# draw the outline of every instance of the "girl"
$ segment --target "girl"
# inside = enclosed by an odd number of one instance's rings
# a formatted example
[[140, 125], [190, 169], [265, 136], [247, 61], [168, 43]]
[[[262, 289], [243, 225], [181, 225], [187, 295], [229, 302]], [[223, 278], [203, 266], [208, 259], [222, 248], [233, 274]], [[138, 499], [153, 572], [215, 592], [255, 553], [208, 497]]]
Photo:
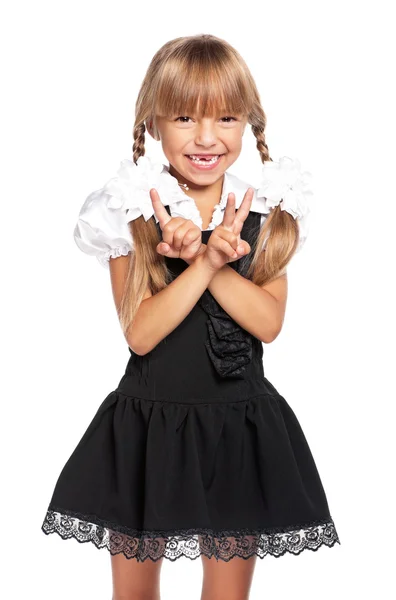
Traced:
[[[272, 162], [265, 139], [266, 120], [255, 83], [243, 59], [228, 43], [210, 34], [177, 38], [165, 44], [153, 57], [137, 98], [132, 161], [123, 160], [116, 176], [88, 197], [82, 207], [74, 233], [77, 246], [109, 269], [115, 304], [130, 355], [125, 371], [116, 389], [106, 397], [59, 476], [41, 529], [110, 550], [114, 598], [159, 598], [159, 574], [163, 558], [201, 557], [204, 568], [201, 600], [247, 599], [256, 559], [333, 546], [339, 540], [313, 456], [293, 410], [264, 375], [262, 342], [269, 344], [279, 335], [284, 318], [287, 292], [287, 265], [307, 236], [308, 174], [300, 172], [298, 161], [285, 157]], [[227, 171], [239, 156], [246, 123], [250, 123], [263, 164], [263, 179], [257, 190]], [[145, 130], [160, 143], [170, 166], [159, 164], [145, 156]]]

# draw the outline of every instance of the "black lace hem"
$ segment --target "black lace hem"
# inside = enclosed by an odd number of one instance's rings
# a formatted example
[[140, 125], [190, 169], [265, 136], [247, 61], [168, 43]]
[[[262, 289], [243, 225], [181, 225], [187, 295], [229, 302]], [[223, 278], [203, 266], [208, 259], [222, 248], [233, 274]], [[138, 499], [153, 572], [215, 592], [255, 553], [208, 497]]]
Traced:
[[253, 530], [246, 529], [215, 531], [211, 529], [153, 530], [136, 530], [123, 527], [99, 518], [94, 515], [86, 515], [53, 507], [48, 510], [41, 528], [45, 534], [56, 533], [64, 539], [75, 538], [79, 543], [92, 542], [98, 549], [105, 548], [113, 555], [121, 553], [127, 558], [134, 558], [139, 561], [150, 559], [154, 561], [165, 558], [173, 561], [183, 556], [194, 560], [201, 555], [218, 560], [228, 561], [235, 557], [247, 559], [254, 555], [260, 558], [270, 555], [280, 557], [287, 553], [297, 555], [307, 549], [315, 551], [324, 545], [331, 547], [340, 541], [332, 519], [317, 521], [284, 527]]

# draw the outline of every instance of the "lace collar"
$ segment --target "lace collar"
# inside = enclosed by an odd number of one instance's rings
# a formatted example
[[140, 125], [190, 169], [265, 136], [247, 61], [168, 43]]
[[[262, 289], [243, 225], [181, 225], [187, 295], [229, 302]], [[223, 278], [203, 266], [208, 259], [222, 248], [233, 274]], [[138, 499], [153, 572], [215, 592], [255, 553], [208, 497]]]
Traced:
[[[238, 208], [242, 202], [244, 194], [249, 186], [243, 182], [237, 177], [225, 170], [220, 201], [214, 206], [211, 221], [208, 226], [207, 230], [212, 230], [220, 224], [222, 220], [225, 207], [227, 202], [228, 195], [231, 191], [235, 194], [236, 202], [236, 208]], [[194, 199], [190, 197], [178, 186], [185, 200], [189, 200], [190, 206], [188, 207], [184, 204], [174, 207], [170, 206], [172, 216], [180, 216], [185, 218], [189, 218], [202, 229], [202, 219], [196, 203]], [[173, 179], [175, 179], [169, 172], [169, 167], [164, 164], [164, 173]], [[185, 215], [186, 208], [192, 216], [186, 217]], [[180, 214], [176, 211], [181, 210]]]
[[[143, 215], [146, 221], [153, 216], [158, 224], [158, 220], [154, 213], [149, 193], [152, 187], [156, 188], [164, 205], [169, 205], [172, 216], [178, 216], [192, 220], [202, 231], [202, 218], [195, 201], [180, 187], [176, 178], [170, 174], [169, 167], [146, 156], [140, 156], [136, 164], [131, 160], [125, 159], [121, 162], [116, 176], [108, 181], [103, 188], [108, 197], [106, 202], [109, 208], [125, 210], [127, 223]], [[302, 173], [299, 160], [284, 156], [278, 161], [266, 161], [262, 167], [261, 186], [257, 189], [242, 180], [237, 176], [225, 171], [220, 202], [214, 206], [212, 218], [207, 230], [212, 230], [220, 224], [229, 193], [234, 192], [236, 200], [236, 207], [238, 209], [249, 186], [254, 188], [254, 193], [250, 210], [266, 216], [278, 204], [299, 221], [301, 244], [308, 235], [307, 217], [310, 211], [310, 199], [312, 192], [309, 188], [311, 173], [307, 171]]]

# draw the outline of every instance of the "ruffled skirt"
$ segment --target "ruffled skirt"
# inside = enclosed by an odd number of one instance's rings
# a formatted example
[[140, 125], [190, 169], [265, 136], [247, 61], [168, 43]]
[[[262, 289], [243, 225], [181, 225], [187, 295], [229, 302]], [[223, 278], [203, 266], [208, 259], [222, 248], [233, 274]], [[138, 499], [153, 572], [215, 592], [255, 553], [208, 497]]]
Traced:
[[139, 561], [186, 557], [194, 559], [201, 555], [227, 561], [235, 557], [296, 555], [306, 549], [316, 550], [323, 546], [331, 547], [340, 542], [329, 509], [320, 477], [306, 439], [294, 413], [284, 398], [274, 392], [232, 401], [186, 403], [147, 399], [124, 394], [117, 388], [104, 400], [60, 474], [41, 528], [46, 534], [57, 533], [63, 538], [92, 543], [97, 548], [105, 548], [112, 554], [122, 553]]

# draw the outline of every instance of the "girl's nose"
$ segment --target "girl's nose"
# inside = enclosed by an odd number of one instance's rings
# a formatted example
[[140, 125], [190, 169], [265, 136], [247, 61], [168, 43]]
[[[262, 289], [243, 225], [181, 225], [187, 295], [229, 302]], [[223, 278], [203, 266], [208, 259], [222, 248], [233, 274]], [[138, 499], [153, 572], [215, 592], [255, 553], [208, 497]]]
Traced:
[[216, 142], [216, 136], [215, 127], [213, 123], [201, 121], [197, 126], [196, 132], [195, 141], [197, 145], [204, 145], [206, 146], [211, 145]]

